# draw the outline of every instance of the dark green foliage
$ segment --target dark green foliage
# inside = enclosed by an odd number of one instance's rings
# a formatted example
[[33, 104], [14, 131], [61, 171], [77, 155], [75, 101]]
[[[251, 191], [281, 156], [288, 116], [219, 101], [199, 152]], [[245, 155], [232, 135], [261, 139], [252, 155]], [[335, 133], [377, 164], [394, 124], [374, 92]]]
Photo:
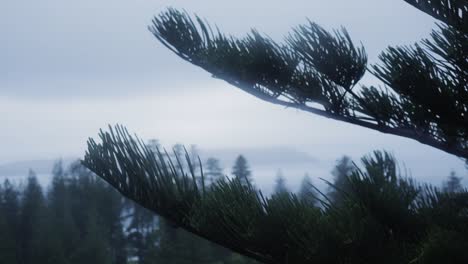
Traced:
[[49, 239], [49, 243], [50, 250], [54, 250], [57, 255], [55, 261], [64, 263], [68, 263], [67, 256], [74, 254], [77, 247], [79, 247], [80, 239], [80, 232], [73, 216], [72, 198], [69, 190], [70, 180], [66, 175], [61, 160], [55, 164], [52, 172], [53, 176], [51, 188], [47, 196], [48, 204], [48, 210], [47, 231]]
[[465, 32], [468, 32], [468, 13], [467, 4], [465, 0], [440, 0], [436, 1], [430, 0], [404, 0], [408, 3], [439, 20], [449, 25]]
[[[204, 69], [213, 75], [263, 100], [283, 106], [296, 108], [316, 114], [383, 132], [409, 138], [464, 158], [468, 158], [468, 116], [467, 57], [468, 28], [467, 17], [468, 4], [466, 0], [415, 1], [405, 1], [443, 22], [437, 31], [433, 31], [430, 38], [412, 46], [390, 47], [380, 55], [381, 63], [368, 67], [366, 53], [363, 47], [354, 45], [345, 28], [329, 32], [313, 22], [296, 27], [285, 39], [284, 43], [278, 43], [254, 30], [244, 38], [236, 38], [211, 29], [210, 25], [197, 16], [193, 18], [186, 13], [170, 9], [155, 17], [149, 29], [160, 42], [180, 57]], [[367, 70], [383, 82], [382, 86], [356, 86]]]
[[19, 221], [20, 211], [19, 196], [18, 192], [8, 180], [4, 181], [3, 186], [0, 186], [0, 263], [18, 263], [19, 259], [19, 227], [18, 223]]
[[98, 224], [98, 215], [96, 211], [91, 210], [87, 212], [85, 220], [82, 238], [80, 242], [80, 246], [76, 249], [76, 253], [71, 256], [71, 261], [75, 263], [100, 263], [107, 264], [114, 263], [111, 260], [111, 253], [107, 247], [108, 246], [107, 242], [104, 237], [105, 237], [104, 228]]
[[247, 259], [175, 227], [170, 223], [161, 220], [152, 212], [129, 200], [126, 200], [111, 187], [95, 176], [78, 162], [73, 163], [70, 167], [64, 168], [61, 161], [57, 161], [52, 172], [53, 178], [45, 196], [32, 171], [24, 189], [6, 180], [0, 187], [0, 263], [17, 264], [37, 263], [78, 264], [84, 263], [95, 264], [108, 263], [116, 264], [137, 263], [142, 264], [165, 263], [248, 264], [252, 262]]
[[465, 263], [468, 258], [468, 253], [466, 249], [466, 237], [462, 237], [467, 233], [460, 233], [455, 231], [447, 230], [433, 230], [428, 236], [428, 241], [423, 245], [421, 250], [422, 254], [420, 258], [418, 259], [419, 263], [441, 263], [441, 260], [447, 263]]
[[[207, 263], [228, 263], [231, 256], [231, 252], [223, 248], [214, 245], [206, 240], [195, 236], [184, 230], [175, 227], [164, 219], [160, 219], [160, 242], [161, 244], [155, 257], [153, 263], [172, 263], [176, 264]], [[244, 258], [242, 263], [246, 263]]]
[[159, 237], [155, 235], [159, 233], [157, 219], [155, 215], [149, 211], [134, 203], [129, 202], [129, 206], [130, 208], [129, 212], [130, 222], [126, 229], [127, 237], [127, 241], [129, 245], [131, 250], [128, 255], [132, 256], [137, 257], [139, 263], [149, 263], [148, 259], [152, 253], [151, 250], [156, 247]]
[[[320, 74], [320, 79], [328, 79], [338, 87], [343, 87], [345, 90], [350, 89], [361, 79], [365, 72], [365, 68], [367, 63], [367, 56], [363, 47], [355, 47], [349, 35], [345, 29], [336, 30], [333, 35], [315, 23], [309, 22], [309, 24], [298, 27], [286, 40], [300, 61]], [[341, 61], [337, 65], [336, 61]], [[331, 86], [325, 88], [335, 88]]]
[[[0, 263], [39, 263], [64, 263], [68, 264], [81, 263], [127, 263], [126, 255], [123, 256], [123, 261], [117, 261], [113, 256], [114, 252], [121, 251], [117, 254], [125, 254], [125, 248], [114, 248], [114, 235], [117, 231], [112, 234], [106, 235], [109, 226], [105, 219], [106, 214], [104, 208], [112, 208], [115, 204], [105, 199], [107, 191], [111, 191], [114, 196], [121, 200], [117, 193], [96, 179], [92, 180], [90, 172], [83, 167], [76, 164], [71, 170], [65, 170], [60, 161], [53, 168], [53, 180], [47, 195], [44, 194], [36, 179], [35, 174], [31, 172], [24, 190], [5, 182], [0, 201], [0, 233], [2, 237], [0, 241]], [[95, 193], [89, 192], [91, 188], [100, 189]], [[119, 214], [114, 220], [120, 223]], [[104, 206], [100, 208], [94, 206], [100, 203]], [[86, 200], [86, 196], [92, 196], [90, 200]], [[92, 186], [84, 184], [91, 182]], [[99, 196], [94, 195], [99, 192]]]
[[[420, 186], [411, 179], [398, 175], [396, 160], [388, 153], [377, 152], [362, 159], [362, 166], [346, 175], [347, 190], [339, 203], [321, 196], [321, 207], [315, 207], [293, 194], [286, 192], [277, 193], [270, 197], [265, 197], [251, 185], [245, 185], [238, 179], [220, 181], [208, 186], [200, 185], [191, 172], [186, 173], [182, 168], [177, 167], [168, 155], [151, 151], [140, 141], [131, 137], [123, 127], [100, 133], [102, 143], [90, 139], [84, 161], [85, 165], [120, 191], [125, 196], [136, 201], [152, 211], [163, 216], [172, 224], [244, 255], [265, 263], [431, 263], [435, 261], [443, 262], [441, 247], [457, 243], [451, 250], [458, 253], [459, 247], [468, 247], [468, 193], [464, 191], [457, 193], [447, 193], [430, 186]], [[454, 260], [467, 260], [462, 253], [457, 255]], [[454, 239], [450, 243], [444, 239]]]
[[[393, 111], [384, 111], [389, 115], [384, 119], [380, 120], [386, 124], [394, 124], [399, 127], [409, 127], [413, 126], [425, 133], [431, 134], [436, 140], [446, 142], [451, 146], [459, 146], [465, 149], [468, 136], [466, 128], [468, 125], [467, 121], [468, 111], [466, 105], [468, 98], [467, 78], [468, 74], [467, 60], [468, 56], [468, 50], [465, 46], [468, 41], [468, 34], [463, 34], [450, 27], [440, 25], [438, 31], [433, 31], [430, 39], [425, 39], [422, 44], [427, 48], [425, 49], [420, 44], [413, 47], [390, 47], [379, 56], [383, 65], [373, 66], [373, 73], [385, 84], [393, 89], [393, 93], [387, 92], [379, 96], [375, 94], [375, 98], [391, 98]], [[369, 97], [367, 102], [374, 102]], [[397, 100], [394, 93], [399, 95]]]
[[20, 229], [19, 238], [20, 242], [18, 247], [20, 251], [18, 257], [20, 258], [20, 262], [26, 263], [45, 262], [47, 257], [45, 254], [47, 244], [42, 242], [46, 239], [45, 226], [46, 228], [47, 219], [45, 199], [41, 187], [38, 183], [34, 172], [30, 171], [27, 183], [21, 199], [21, 206], [19, 220], [19, 231]]
[[[100, 253], [99, 258], [114, 263], [126, 263], [127, 258], [126, 243], [122, 223], [120, 219], [123, 208], [123, 201], [120, 195], [107, 185], [106, 185], [78, 163], [71, 165], [71, 173], [73, 177], [70, 188], [72, 193], [76, 192], [72, 206], [76, 208], [74, 211], [77, 220], [77, 225], [80, 230], [82, 238], [92, 242], [89, 247], [81, 249], [84, 254], [98, 250], [104, 245], [106, 246], [105, 251]], [[94, 229], [98, 229], [98, 233], [92, 234]]]

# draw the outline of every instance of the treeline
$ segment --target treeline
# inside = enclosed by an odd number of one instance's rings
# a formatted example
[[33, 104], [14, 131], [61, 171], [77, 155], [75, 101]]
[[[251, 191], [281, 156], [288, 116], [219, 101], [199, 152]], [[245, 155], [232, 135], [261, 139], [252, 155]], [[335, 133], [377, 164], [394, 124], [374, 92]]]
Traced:
[[94, 264], [157, 263], [213, 263], [245, 264], [253, 262], [216, 245], [192, 235], [161, 219], [132, 201], [126, 199], [106, 183], [95, 176], [77, 162], [65, 169], [60, 161], [54, 166], [51, 185], [45, 190], [39, 185], [34, 172], [30, 171], [27, 181], [20, 185], [15, 185], [6, 179], [0, 188], [0, 263], [40, 264], [45, 263], [63, 264], [84, 263]]
[[[114, 188], [95, 176], [77, 161], [65, 169], [61, 162], [57, 162], [52, 172], [53, 176], [50, 186], [45, 190], [39, 185], [34, 172], [30, 171], [27, 182], [21, 185], [13, 185], [7, 179], [0, 187], [0, 263], [12, 264], [17, 263], [25, 264], [60, 263], [68, 264], [77, 263], [122, 264], [171, 263], [246, 264], [254, 262], [195, 236], [162, 219], [116, 192]], [[325, 195], [338, 204], [349, 187], [347, 178], [356, 168], [349, 157], [345, 156], [338, 160], [332, 172], [334, 177]], [[305, 174], [297, 194], [299, 198], [312, 206], [320, 206], [320, 191], [315, 189], [309, 176]], [[225, 179], [225, 173], [218, 160], [210, 157], [203, 165], [204, 176], [202, 180], [208, 185]], [[252, 173], [245, 157], [240, 154], [229, 173], [235, 178], [239, 178], [243, 184], [252, 185]], [[455, 192], [463, 190], [460, 178], [452, 172], [441, 188], [447, 192]], [[274, 189], [274, 194], [289, 193], [285, 178], [279, 170]], [[196, 167], [201, 164], [180, 164], [186, 167]], [[188, 152], [179, 148], [179, 152], [190, 155], [192, 151]]]

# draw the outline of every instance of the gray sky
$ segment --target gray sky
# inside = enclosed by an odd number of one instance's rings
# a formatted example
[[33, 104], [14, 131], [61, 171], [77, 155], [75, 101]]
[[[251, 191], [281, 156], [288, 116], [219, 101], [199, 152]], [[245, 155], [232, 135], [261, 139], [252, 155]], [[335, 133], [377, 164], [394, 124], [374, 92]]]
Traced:
[[[0, 121], [2, 128], [0, 135], [0, 164], [15, 160], [53, 158], [61, 156], [81, 156], [86, 146], [87, 137], [96, 135], [98, 130], [108, 124], [122, 123], [145, 139], [158, 138], [167, 145], [179, 142], [212, 149], [248, 147], [283, 146], [296, 148], [318, 158], [334, 159], [345, 153], [357, 158], [375, 149], [388, 149], [409, 166], [415, 175], [421, 175], [427, 171], [444, 178], [452, 168], [466, 175], [462, 161], [454, 157], [410, 140], [382, 134], [362, 128], [265, 103], [218, 80], [211, 79], [209, 74], [181, 60], [157, 42], [147, 30], [152, 16], [171, 6], [194, 12], [216, 24], [225, 32], [240, 36], [254, 27], [280, 41], [291, 27], [306, 22], [306, 17], [329, 29], [345, 25], [356, 43], [362, 42], [366, 48], [371, 62], [376, 62], [378, 53], [389, 45], [409, 44], [427, 36], [434, 24], [433, 19], [400, 0], [342, 0], [238, 1], [102, 0], [98, 1], [28, 0], [3, 1], [0, 7], [0, 31], [2, 38], [0, 45]], [[372, 80], [367, 75], [362, 83]]]

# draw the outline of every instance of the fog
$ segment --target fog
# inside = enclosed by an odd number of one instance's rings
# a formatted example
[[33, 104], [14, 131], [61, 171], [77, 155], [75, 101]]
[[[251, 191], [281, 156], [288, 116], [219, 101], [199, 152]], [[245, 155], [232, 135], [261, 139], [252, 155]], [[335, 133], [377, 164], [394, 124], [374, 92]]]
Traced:
[[[157, 42], [147, 30], [152, 17], [170, 6], [181, 8], [196, 13], [219, 26], [224, 32], [242, 36], [253, 26], [280, 42], [291, 27], [306, 22], [306, 17], [329, 29], [345, 25], [355, 42], [362, 42], [368, 52], [370, 63], [376, 63], [378, 54], [389, 45], [410, 44], [426, 36], [434, 26], [434, 20], [401, 1], [383, 0], [337, 1], [282, 1], [191, 1], [107, 0], [97, 1], [19, 0], [3, 3], [0, 12], [0, 32], [4, 41], [0, 42], [0, 121], [2, 128], [0, 135], [0, 165], [25, 160], [52, 160], [62, 157], [82, 157], [88, 137], [96, 137], [98, 130], [110, 124], [123, 124], [146, 140], [157, 137], [166, 147], [176, 143], [195, 144], [204, 149], [290, 148], [307, 154], [316, 159], [321, 170], [328, 173], [335, 160], [344, 154], [350, 155], [356, 160], [376, 149], [384, 149], [393, 153], [417, 179], [438, 183], [454, 169], [461, 176], [467, 175], [463, 162], [458, 158], [407, 139], [382, 134], [362, 128], [262, 102], [221, 81], [212, 79], [209, 74], [181, 60]], [[263, 184], [273, 183], [274, 171], [281, 167], [285, 176], [296, 182], [306, 168], [287, 173], [289, 164], [272, 161], [257, 180]], [[365, 76], [363, 83], [375, 81], [369, 76]]]

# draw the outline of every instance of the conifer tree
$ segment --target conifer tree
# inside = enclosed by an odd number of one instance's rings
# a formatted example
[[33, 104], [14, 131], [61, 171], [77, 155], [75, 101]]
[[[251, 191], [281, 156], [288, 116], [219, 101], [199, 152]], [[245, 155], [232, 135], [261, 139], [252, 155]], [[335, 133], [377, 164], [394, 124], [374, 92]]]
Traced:
[[211, 157], [206, 160], [205, 165], [205, 176], [208, 182], [212, 184], [213, 183], [219, 180], [223, 179], [223, 170], [220, 165], [218, 159]]
[[[468, 125], [467, 52], [465, 47], [468, 40], [467, 0], [444, 0], [430, 1], [404, 0], [415, 7], [439, 20], [438, 28], [432, 32], [430, 37], [412, 46], [390, 47], [379, 56], [381, 63], [368, 65], [364, 47], [354, 44], [345, 28], [330, 32], [313, 22], [296, 27], [285, 38], [285, 42], [279, 43], [253, 29], [245, 38], [236, 38], [214, 29], [202, 19], [171, 8], [155, 17], [149, 29], [161, 43], [183, 59], [207, 71], [214, 76], [258, 98], [277, 105], [295, 108], [315, 114], [390, 134], [410, 138], [460, 157], [468, 158]], [[357, 85], [367, 71], [382, 82], [382, 86]]]
[[242, 184], [246, 186], [248, 185], [252, 185], [251, 172], [248, 163], [246, 159], [243, 155], [239, 155], [236, 159], [234, 164], [232, 168], [232, 175], [234, 175], [235, 179], [239, 180]]
[[0, 186], [0, 263], [19, 263], [19, 224], [20, 211], [19, 204], [19, 195], [17, 189], [6, 179], [2, 186]]
[[[416, 260], [422, 263], [431, 263], [445, 260], [444, 254], [452, 254], [461, 263], [468, 259], [464, 246], [468, 245], [466, 225], [468, 218], [463, 212], [467, 210], [468, 191], [448, 194], [430, 186], [419, 185], [404, 175], [399, 175], [394, 157], [386, 153], [378, 152], [362, 159], [362, 168], [354, 170], [348, 178], [351, 191], [338, 203], [322, 198], [320, 208], [303, 203], [295, 194], [264, 196], [250, 185], [245, 186], [239, 179], [218, 182], [208, 189], [199, 185], [193, 175], [174, 168], [165, 156], [156, 156], [121, 127], [101, 134], [102, 143], [97, 144], [91, 140], [84, 163], [127, 196], [138, 201], [147, 208], [161, 215], [175, 225], [263, 263], [408, 263]], [[447, 247], [451, 243], [456, 243], [457, 247]], [[139, 163], [132, 162], [139, 159]]]
[[449, 174], [448, 179], [444, 182], [443, 187], [443, 191], [448, 192], [458, 192], [463, 191], [463, 187], [461, 183], [462, 179], [461, 177], [458, 177], [454, 171], [451, 171], [450, 176]]
[[46, 261], [46, 253], [43, 242], [46, 236], [44, 232], [46, 225], [46, 207], [45, 198], [41, 187], [38, 182], [34, 171], [30, 170], [26, 186], [22, 196], [19, 223], [19, 228], [20, 232], [19, 237], [21, 243], [19, 246], [20, 253], [19, 255], [21, 263], [33, 263]]
[[301, 182], [300, 187], [298, 194], [299, 199], [303, 201], [305, 203], [311, 206], [315, 206], [316, 205], [318, 201], [317, 199], [318, 195], [316, 191], [313, 186], [312, 182], [308, 174], [305, 174]]
[[[82, 259], [92, 259], [91, 254], [97, 254], [96, 259], [100, 259], [107, 262], [118, 264], [126, 263], [127, 259], [127, 246], [121, 219], [124, 204], [121, 196], [111, 187], [98, 178], [78, 162], [79, 163], [72, 163], [69, 169], [64, 173], [69, 174], [69, 180], [70, 184], [67, 186], [71, 201], [73, 217], [80, 234], [80, 247], [76, 247], [73, 263], [81, 263]], [[93, 245], [85, 245], [90, 242]], [[89, 234], [93, 232], [98, 232], [95, 234]]]
[[106, 242], [104, 238], [103, 229], [99, 226], [98, 219], [98, 212], [92, 209], [87, 211], [86, 221], [84, 227], [85, 227], [83, 237], [79, 247], [77, 248], [77, 252], [73, 255], [72, 260], [75, 263], [96, 263], [109, 264], [113, 263], [112, 261], [112, 257], [107, 247]]
[[148, 259], [150, 253], [149, 251], [155, 246], [156, 242], [152, 237], [156, 231], [157, 219], [155, 215], [151, 212], [146, 209], [135, 203], [131, 203], [131, 214], [130, 222], [126, 229], [127, 237], [130, 249], [129, 256], [136, 256], [139, 264], [150, 263]]
[[51, 188], [47, 195], [47, 221], [46, 228], [48, 236], [47, 243], [48, 250], [52, 260], [57, 263], [68, 263], [71, 261], [70, 256], [74, 255], [80, 242], [80, 234], [72, 212], [73, 208], [69, 189], [69, 184], [67, 176], [61, 160], [58, 160], [54, 165], [52, 172], [53, 177], [52, 180]]
[[355, 169], [355, 167], [352, 162], [351, 158], [347, 156], [344, 156], [338, 160], [337, 159], [336, 165], [332, 171], [333, 179], [333, 183], [330, 187], [330, 191], [328, 195], [333, 201], [338, 202], [342, 199], [344, 194], [350, 191], [350, 185], [348, 179]]
[[[468, 192], [447, 193], [430, 186], [418, 184], [404, 175], [399, 175], [395, 160], [389, 153], [377, 152], [362, 159], [361, 166], [346, 176], [349, 188], [338, 204], [327, 197], [320, 200], [321, 206], [316, 207], [303, 203], [295, 194], [265, 196], [249, 184], [245, 184], [243, 174], [237, 173], [235, 179], [215, 184], [208, 189], [197, 180], [195, 172], [185, 170], [161, 151], [152, 152], [138, 139], [131, 136], [125, 128], [118, 126], [101, 133], [99, 143], [90, 139], [84, 161], [86, 166], [119, 190], [123, 194], [186, 230], [263, 263], [443, 263], [468, 263], [467, 202]], [[246, 38], [238, 39], [214, 30], [199, 17], [192, 18], [186, 13], [171, 9], [155, 17], [150, 30], [160, 42], [183, 59], [206, 70], [213, 75], [263, 100], [276, 104], [301, 110], [375, 130], [412, 139], [462, 158], [468, 158], [468, 126], [467, 51], [465, 47], [468, 42], [467, 2], [463, 0], [405, 1], [439, 20], [438, 29], [434, 30], [429, 38], [414, 46], [390, 47], [380, 55], [380, 64], [368, 66], [364, 48], [354, 44], [345, 29], [329, 32], [313, 22], [295, 28], [283, 43], [278, 43], [254, 30]], [[382, 86], [357, 85], [367, 71], [383, 82]]]
[[275, 194], [281, 194], [288, 193], [288, 189], [286, 185], [286, 180], [283, 175], [281, 170], [278, 170], [276, 177], [274, 191]]

